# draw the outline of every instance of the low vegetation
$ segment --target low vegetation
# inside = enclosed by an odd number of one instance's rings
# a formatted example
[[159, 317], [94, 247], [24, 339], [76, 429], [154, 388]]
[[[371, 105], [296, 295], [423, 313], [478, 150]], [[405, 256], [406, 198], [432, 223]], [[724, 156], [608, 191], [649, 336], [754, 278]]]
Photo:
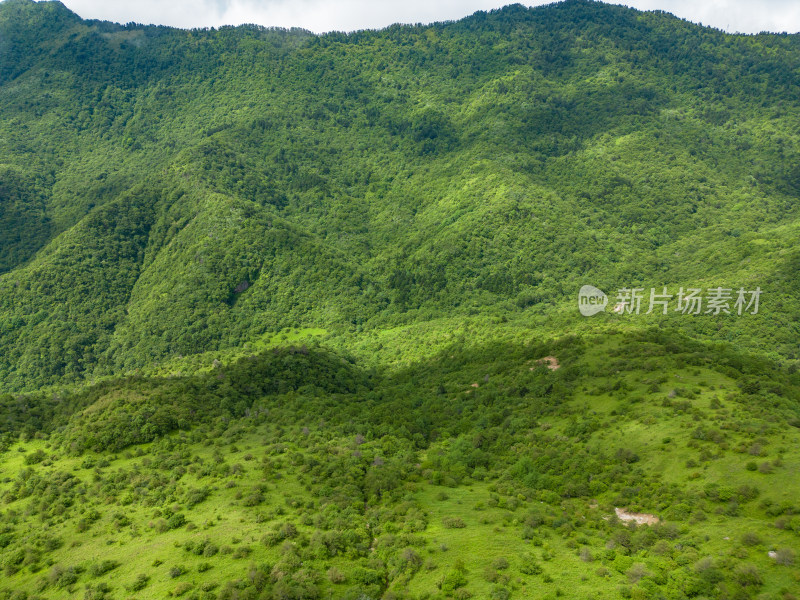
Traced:
[[[610, 331], [602, 336], [513, 344], [452, 346], [434, 358], [400, 369], [366, 370], [319, 347], [270, 350], [197, 376], [119, 380], [51, 400], [48, 410], [39, 415], [24, 412], [25, 405], [49, 406], [43, 398], [5, 398], [4, 414], [16, 414], [3, 435], [1, 470], [3, 598], [60, 598], [66, 594], [97, 598], [355, 598], [787, 598], [798, 592], [799, 492], [795, 471], [800, 465], [800, 379], [778, 367], [725, 348], [710, 346], [655, 331], [635, 334]], [[620, 520], [615, 508], [657, 516], [652, 526]], [[154, 425], [153, 407], [172, 417], [159, 428]], [[545, 355], [559, 358], [558, 371], [538, 362]], [[770, 469], [747, 467], [753, 461]]]

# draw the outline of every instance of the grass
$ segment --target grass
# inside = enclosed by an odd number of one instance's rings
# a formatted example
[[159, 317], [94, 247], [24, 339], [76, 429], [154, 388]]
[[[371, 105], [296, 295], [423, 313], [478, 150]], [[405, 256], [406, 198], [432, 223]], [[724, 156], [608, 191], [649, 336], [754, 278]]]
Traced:
[[[795, 507], [800, 433], [773, 420], [768, 398], [749, 401], [738, 394], [739, 382], [713, 366], [683, 365], [656, 343], [635, 340], [625, 331], [576, 341], [583, 350], [568, 346], [494, 356], [495, 362], [439, 367], [423, 360], [411, 376], [406, 366], [382, 375], [388, 389], [407, 390], [406, 377], [417, 382], [417, 389], [449, 388], [441, 408], [454, 414], [496, 399], [512, 419], [537, 408], [543, 399], [513, 397], [513, 389], [525, 382], [572, 382], [559, 410], [542, 413], [510, 438], [490, 469], [463, 468], [469, 455], [447, 466], [453, 452], [476, 447], [480, 426], [403, 451], [405, 470], [398, 487], [381, 498], [361, 496], [378, 456], [390, 462], [398, 459], [396, 434], [369, 435], [359, 442], [355, 433], [368, 430], [345, 417], [348, 403], [367, 401], [361, 394], [338, 398], [341, 425], [335, 425], [336, 402], [325, 401], [335, 412], [307, 411], [296, 394], [266, 401], [269, 419], [217, 421], [113, 454], [88, 452], [76, 457], [57, 444], [58, 437], [15, 441], [0, 457], [0, 493], [5, 517], [18, 537], [24, 525], [29, 533], [2, 551], [7, 562], [11, 550], [36, 543], [35, 536], [47, 536], [64, 542], [6, 577], [17, 589], [38, 590], [47, 598], [106, 581], [115, 596], [141, 598], [204, 595], [204, 586], [219, 595], [230, 582], [248, 582], [249, 573], [262, 572], [277, 585], [276, 572], [289, 568], [293, 577], [311, 577], [320, 597], [350, 597], [373, 572], [387, 578], [386, 591], [408, 598], [471, 597], [616, 598], [623, 594], [642, 598], [657, 589], [683, 585], [706, 556], [733, 580], [738, 570], [752, 564], [760, 574], [759, 593], [769, 598], [798, 588], [798, 566], [777, 564], [767, 551], [798, 546], [792, 513], [770, 513], [780, 503]], [[540, 461], [550, 451], [566, 450], [598, 461], [600, 486], [576, 495], [555, 494], [537, 485], [525, 485], [515, 465], [521, 455]], [[83, 491], [75, 507], [54, 511], [40, 505], [38, 495], [12, 500], [5, 494], [28, 469], [44, 481], [56, 481], [58, 471], [75, 474]], [[647, 526], [633, 527], [615, 522], [614, 507], [657, 514], [666, 529], [642, 547], [625, 540], [647, 540]], [[354, 535], [369, 547], [354, 546], [332, 554], [320, 550], [326, 535]], [[758, 491], [755, 499], [742, 500], [735, 506], [708, 493], [733, 494], [744, 485]], [[49, 582], [58, 568], [77, 567], [78, 581], [64, 588]], [[530, 370], [537, 356], [554, 353], [563, 365], [558, 371]], [[297, 531], [284, 541], [266, 546], [261, 537], [292, 522]], [[208, 539], [220, 549], [212, 556], [198, 556], [183, 548]], [[617, 460], [631, 476], [616, 485], [605, 470]], [[275, 341], [297, 343], [322, 330], [293, 330]], [[174, 511], [186, 515], [187, 524], [163, 531], [163, 524]], [[112, 571], [93, 578], [91, 570], [104, 559], [120, 563]], [[141, 593], [126, 590], [141, 573], [150, 578]], [[190, 491], [204, 489], [208, 496], [192, 507], [188, 503]], [[535, 462], [540, 473], [554, 477], [559, 466]], [[746, 468], [750, 461], [771, 464], [770, 473]], [[100, 517], [85, 529], [80, 523], [95, 509]], [[265, 490], [261, 501], [247, 502], [256, 487]], [[419, 557], [416, 567], [403, 567], [406, 555]], [[327, 573], [337, 568], [343, 581], [335, 584]], [[169, 570], [179, 565], [187, 571], [173, 578]], [[40, 450], [45, 460], [26, 464]], [[334, 501], [331, 492], [345, 494]]]

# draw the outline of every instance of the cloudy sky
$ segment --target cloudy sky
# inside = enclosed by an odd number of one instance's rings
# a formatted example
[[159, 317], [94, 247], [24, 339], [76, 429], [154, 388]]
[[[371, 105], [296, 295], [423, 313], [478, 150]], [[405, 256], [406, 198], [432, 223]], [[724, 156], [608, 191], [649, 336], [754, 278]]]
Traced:
[[[268, 26], [301, 27], [317, 32], [384, 27], [394, 23], [421, 23], [460, 18], [477, 11], [499, 7], [514, 1], [470, 0], [162, 0], [62, 0], [64, 4], [84, 18], [104, 19], [119, 22], [155, 23], [180, 27], [206, 27], [230, 24], [254, 23]], [[686, 19], [732, 32], [786, 31], [791, 33], [800, 31], [800, 0], [628, 0], [612, 2], [647, 10], [661, 9]], [[536, 0], [522, 3], [530, 6], [548, 3], [552, 0]]]

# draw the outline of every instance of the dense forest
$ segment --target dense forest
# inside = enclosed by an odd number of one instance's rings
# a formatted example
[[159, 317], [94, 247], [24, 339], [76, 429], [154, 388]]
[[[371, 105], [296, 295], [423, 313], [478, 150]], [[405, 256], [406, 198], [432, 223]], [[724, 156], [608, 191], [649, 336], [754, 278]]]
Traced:
[[[323, 35], [252, 25], [195, 30], [83, 20], [58, 2], [4, 0], [0, 10], [0, 600], [169, 598], [406, 600], [491, 599], [791, 600], [800, 596], [800, 299], [800, 34], [731, 35], [659, 12], [643, 12], [588, 0], [569, 0], [536, 8], [514, 5], [448, 22]], [[761, 290], [758, 310], [647, 310], [648, 291], [692, 289]], [[588, 318], [578, 312], [578, 290], [589, 283], [609, 294], [608, 309]], [[643, 290], [642, 311], [612, 310], [621, 289]]]
[[[83, 21], [58, 2], [5, 1], [0, 12], [3, 61], [0, 73], [2, 184], [0, 275], [0, 382], [8, 392], [125, 373], [183, 356], [256, 344], [288, 327], [322, 328], [346, 345], [362, 334], [477, 315], [539, 326], [574, 304], [577, 287], [589, 282], [609, 292], [622, 287], [762, 287], [764, 300], [758, 319], [667, 319], [669, 325], [792, 360], [798, 359], [796, 212], [800, 180], [798, 142], [798, 35], [735, 36], [670, 17], [577, 0], [531, 10], [517, 5], [450, 23], [321, 36], [252, 26], [193, 31]], [[565, 319], [553, 331], [587, 326]]]

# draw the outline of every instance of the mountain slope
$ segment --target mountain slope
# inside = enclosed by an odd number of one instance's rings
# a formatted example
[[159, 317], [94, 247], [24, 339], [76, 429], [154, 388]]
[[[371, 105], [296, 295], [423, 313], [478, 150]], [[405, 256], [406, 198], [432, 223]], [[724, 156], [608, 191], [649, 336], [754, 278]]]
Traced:
[[[0, 594], [29, 593], [29, 597], [144, 598], [178, 596], [206, 598], [612, 598], [786, 598], [799, 592], [797, 564], [800, 379], [765, 360], [655, 330], [516, 344], [457, 340], [437, 356], [399, 369], [372, 370], [317, 347], [270, 350], [192, 377], [138, 378], [106, 382], [84, 391], [0, 399], [3, 413], [0, 495], [3, 505], [0, 553], [4, 571]], [[650, 519], [651, 525], [631, 525], [631, 514]]]
[[[800, 328], [798, 223], [800, 35], [734, 36], [655, 13], [577, 0], [531, 9], [516, 5], [447, 23], [330, 35], [249, 26], [193, 31], [82, 20], [58, 2], [4, 1], [0, 9], [0, 599], [119, 598], [426, 600], [489, 598], [789, 600], [799, 596]], [[648, 291], [665, 287], [762, 291], [759, 310], [718, 314], [647, 311]], [[576, 310], [577, 291], [587, 283], [609, 293], [609, 309], [588, 319]], [[619, 288], [644, 290], [641, 315], [612, 310]]]
[[[0, 28], [9, 60], [0, 85], [5, 235], [0, 243], [5, 274], [0, 276], [0, 379], [6, 389], [27, 389], [135, 368], [180, 355], [236, 347], [291, 325], [322, 326], [338, 334], [477, 312], [525, 322], [534, 313], [568, 306], [580, 284], [590, 281], [608, 291], [623, 287], [722, 286], [765, 289], [763, 315], [757, 322], [693, 320], [669, 324], [795, 359], [797, 301], [790, 292], [797, 258], [789, 244], [797, 217], [797, 35], [730, 36], [658, 13], [645, 13], [577, 0], [536, 9], [513, 6], [450, 23], [323, 36], [248, 26], [200, 32], [83, 21], [58, 4], [15, 1], [0, 4]], [[124, 211], [141, 194], [150, 196], [134, 248], [110, 251]], [[87, 269], [86, 255], [102, 261], [102, 270]], [[97, 294], [81, 291], [84, 274]]]

